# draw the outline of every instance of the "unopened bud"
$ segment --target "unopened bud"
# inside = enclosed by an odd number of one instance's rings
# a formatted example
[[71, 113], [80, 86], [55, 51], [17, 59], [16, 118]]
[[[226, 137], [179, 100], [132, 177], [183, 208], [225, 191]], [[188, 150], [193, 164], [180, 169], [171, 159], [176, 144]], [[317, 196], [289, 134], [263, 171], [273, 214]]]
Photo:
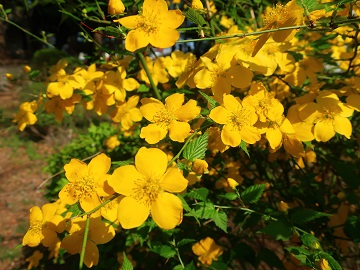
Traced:
[[11, 81], [15, 79], [13, 75], [10, 73], [6, 73], [5, 75], [7, 79]]
[[29, 73], [31, 71], [31, 67], [27, 65], [25, 65], [24, 67], [23, 65], [23, 70], [25, 73]]
[[193, 0], [191, 4], [191, 8], [198, 10], [200, 10], [204, 9], [202, 2], [199, 0]]
[[108, 5], [108, 13], [111, 15], [115, 15], [124, 13], [125, 9], [125, 7], [121, 0], [109, 0]]
[[283, 212], [287, 212], [288, 208], [289, 210], [289, 205], [285, 202], [284, 201], [280, 201], [278, 205], [278, 207], [279, 211]]
[[204, 160], [199, 159], [195, 159], [192, 166], [192, 170], [196, 173], [199, 174], [205, 174], [203, 173], [207, 172], [208, 167], [208, 163]]
[[233, 189], [237, 189], [236, 188], [239, 184], [237, 181], [232, 178], [227, 178], [228, 185]]
[[319, 260], [318, 263], [318, 267], [322, 270], [331, 270], [331, 266], [330, 268], [328, 261], [325, 259], [323, 258]]

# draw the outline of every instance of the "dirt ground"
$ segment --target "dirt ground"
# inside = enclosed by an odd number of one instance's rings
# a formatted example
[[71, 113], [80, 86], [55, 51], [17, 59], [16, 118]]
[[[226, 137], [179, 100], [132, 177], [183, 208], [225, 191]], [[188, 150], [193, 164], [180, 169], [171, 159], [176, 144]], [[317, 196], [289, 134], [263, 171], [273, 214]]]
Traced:
[[16, 126], [9, 127], [4, 124], [6, 118], [12, 118], [20, 103], [19, 98], [20, 88], [8, 82], [5, 77], [6, 72], [20, 73], [22, 65], [14, 65], [0, 66], [0, 170], [0, 270], [18, 269], [23, 261], [21, 244], [23, 235], [27, 231], [29, 224], [29, 210], [33, 205], [42, 206], [45, 202], [42, 196], [42, 190], [38, 188], [42, 181], [48, 177], [42, 170], [46, 163], [44, 159], [51, 151], [51, 146], [42, 141], [36, 142], [29, 141], [23, 142], [19, 131], [16, 130]]

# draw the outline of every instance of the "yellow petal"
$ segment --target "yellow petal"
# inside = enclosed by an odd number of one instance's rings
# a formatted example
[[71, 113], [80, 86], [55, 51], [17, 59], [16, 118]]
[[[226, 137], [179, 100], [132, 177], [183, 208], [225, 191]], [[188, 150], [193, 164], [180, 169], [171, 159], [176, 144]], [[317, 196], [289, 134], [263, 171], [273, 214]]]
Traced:
[[133, 29], [137, 27], [138, 23], [139, 15], [133, 15], [131, 16], [127, 16], [123, 18], [116, 20], [114, 20], [114, 22], [118, 22], [124, 26], [129, 29]]
[[169, 168], [164, 176], [162, 181], [160, 185], [165, 190], [171, 192], [177, 192], [175, 193], [181, 192], [186, 189], [186, 188], [188, 184], [188, 180], [185, 179], [181, 171], [181, 170], [176, 167], [172, 167], [174, 168]]
[[158, 33], [149, 36], [149, 43], [155, 47], [160, 48], [168, 48], [174, 45], [176, 42], [180, 37], [180, 35], [178, 31], [174, 29], [161, 28]]
[[65, 249], [66, 249], [67, 252], [71, 254], [76, 254], [81, 252], [83, 237], [84, 236], [80, 233], [72, 233], [64, 238], [61, 243], [61, 247]]
[[352, 94], [354, 95], [351, 95], [346, 98], [346, 103], [347, 101], [346, 105], [358, 111], [360, 111], [360, 95], [356, 94]]
[[134, 29], [136, 30], [131, 30], [127, 35], [125, 41], [125, 47], [128, 51], [133, 52], [148, 45], [150, 41], [148, 36], [147, 33], [139, 29]]
[[278, 148], [281, 145], [282, 141], [282, 134], [280, 130], [281, 129], [275, 128], [269, 128], [266, 133], [266, 137], [269, 142], [271, 148], [274, 149]]
[[77, 159], [71, 159], [70, 163], [69, 163], [64, 166], [65, 174], [66, 178], [71, 182], [74, 182], [79, 181], [87, 176], [88, 172], [88, 168], [86, 164], [83, 162]]
[[166, 106], [169, 111], [175, 111], [179, 109], [182, 105], [184, 101], [184, 94], [176, 93], [175, 93], [166, 98], [165, 101]]
[[144, 16], [151, 15], [155, 12], [159, 14], [163, 14], [168, 12], [168, 6], [166, 2], [167, 1], [159, 0], [145, 0], [142, 7]]
[[319, 141], [326, 142], [330, 140], [335, 134], [335, 133], [332, 121], [330, 118], [326, 118], [316, 123], [316, 124], [314, 128], [314, 135], [316, 140]]
[[352, 125], [349, 119], [347, 118], [342, 117], [338, 116], [335, 116], [333, 122], [334, 130], [338, 133], [345, 136], [349, 140], [352, 133]]
[[231, 67], [229, 71], [226, 74], [226, 79], [231, 81], [231, 85], [232, 85], [238, 88], [244, 88], [248, 87], [251, 83], [252, 82], [253, 74], [251, 70], [245, 67], [238, 65]]
[[196, 85], [197, 88], [202, 89], [210, 88], [213, 84], [213, 78], [212, 80], [213, 73], [208, 70], [209, 69], [204, 68], [197, 72], [195, 76], [194, 77], [194, 81]]
[[236, 112], [242, 109], [242, 106], [238, 99], [231, 95], [224, 95], [223, 100], [223, 105], [227, 111], [232, 112]]
[[165, 229], [172, 229], [176, 226], [181, 223], [183, 215], [183, 208], [181, 200], [176, 196], [172, 194], [164, 192], [160, 194], [156, 200], [152, 205], [151, 210], [151, 214], [154, 220], [159, 227]]
[[284, 138], [283, 142], [284, 148], [288, 153], [297, 158], [299, 158], [305, 156], [305, 152], [303, 146], [303, 145], [299, 139], [297, 138], [295, 134], [283, 134]]
[[219, 124], [225, 124], [227, 123], [230, 116], [231, 116], [229, 112], [223, 107], [222, 106], [218, 106], [211, 110], [209, 117], [214, 121]]
[[224, 144], [232, 147], [236, 147], [240, 145], [241, 139], [242, 139], [240, 134], [238, 130], [236, 129], [231, 125], [225, 125], [222, 130], [221, 134], [221, 138]]
[[86, 212], [93, 210], [101, 204], [99, 197], [96, 192], [92, 192], [94, 193], [89, 193], [88, 196], [81, 196], [81, 198], [79, 200], [81, 208]]
[[118, 193], [123, 195], [128, 196], [132, 194], [134, 189], [137, 187], [136, 182], [138, 179], [142, 179], [143, 175], [139, 173], [133, 165], [126, 165], [118, 168], [114, 170], [113, 174], [109, 177], [108, 182], [109, 185]]
[[154, 120], [154, 116], [160, 111], [165, 110], [165, 106], [159, 100], [152, 98], [144, 98], [140, 100], [143, 105], [140, 108], [140, 110], [142, 114], [148, 121], [153, 122]]
[[185, 122], [192, 120], [198, 116], [200, 114], [201, 108], [198, 106], [196, 101], [191, 99], [187, 103], [182, 106], [174, 113], [178, 120], [183, 121], [187, 121]]
[[310, 123], [313, 123], [316, 118], [317, 114], [318, 115], [320, 108], [321, 107], [317, 104], [313, 102], [310, 102], [303, 105], [298, 108], [298, 116], [300, 120]]
[[119, 205], [118, 212], [118, 219], [121, 225], [124, 229], [128, 229], [135, 228], [140, 226], [145, 222], [149, 215], [150, 211], [150, 207], [146, 206], [146, 205], [139, 202], [133, 198], [131, 197], [126, 197], [121, 200], [121, 201]]
[[90, 268], [94, 265], [97, 265], [99, 260], [99, 251], [96, 245], [96, 244], [91, 241], [87, 241], [86, 247], [85, 250], [84, 264], [89, 268]]
[[255, 127], [251, 126], [246, 126], [241, 129], [240, 134], [241, 139], [247, 143], [252, 144], [253, 144], [260, 140], [261, 139], [260, 132]]
[[157, 143], [165, 137], [168, 131], [168, 130], [164, 128], [161, 126], [154, 124], [149, 124], [148, 126], [141, 128], [140, 138], [145, 138], [146, 142], [150, 144], [154, 144]]
[[136, 168], [140, 173], [149, 178], [153, 178], [156, 177], [160, 178], [165, 174], [167, 167], [168, 160], [167, 156], [164, 152], [157, 148], [149, 148], [141, 147], [135, 157], [135, 164]]
[[171, 28], [178, 28], [183, 23], [185, 18], [180, 10], [170, 10], [163, 15], [164, 20], [166, 23], [166, 27]]
[[183, 142], [184, 142], [185, 138], [189, 135], [190, 131], [190, 126], [187, 122], [172, 121], [169, 127], [169, 136], [172, 141]]

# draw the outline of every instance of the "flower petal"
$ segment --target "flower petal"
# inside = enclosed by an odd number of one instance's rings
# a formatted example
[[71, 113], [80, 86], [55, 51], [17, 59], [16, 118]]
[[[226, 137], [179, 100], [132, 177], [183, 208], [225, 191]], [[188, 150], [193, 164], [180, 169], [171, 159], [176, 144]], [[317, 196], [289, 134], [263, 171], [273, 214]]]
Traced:
[[335, 116], [334, 119], [333, 123], [334, 127], [334, 130], [338, 133], [345, 136], [349, 140], [352, 133], [352, 125], [349, 119], [347, 118], [342, 117], [338, 116]]
[[145, 32], [140, 29], [134, 29], [136, 30], [131, 30], [127, 35], [125, 41], [125, 47], [128, 51], [133, 52], [148, 45], [150, 41], [146, 32]]
[[108, 182], [109, 185], [118, 193], [123, 195], [128, 196], [132, 194], [134, 189], [137, 187], [135, 183], [138, 179], [142, 179], [143, 175], [136, 170], [135, 166], [131, 165], [126, 165], [118, 168], [114, 170], [113, 174], [109, 177]]
[[219, 124], [226, 124], [228, 121], [230, 116], [231, 116], [230, 112], [223, 107], [222, 106], [218, 106], [211, 110], [209, 117], [214, 121]]
[[240, 132], [231, 125], [225, 125], [222, 130], [221, 134], [221, 138], [224, 144], [232, 147], [236, 147], [239, 146], [242, 138]]
[[165, 127], [164, 129], [163, 127], [156, 124], [149, 124], [148, 126], [141, 128], [140, 138], [145, 138], [146, 142], [150, 144], [154, 144], [157, 143], [165, 137], [168, 131]]
[[152, 98], [143, 98], [142, 100], [141, 98], [142, 107], [141, 105], [140, 110], [142, 114], [148, 121], [153, 122], [154, 122], [154, 116], [160, 111], [165, 110], [165, 106], [159, 100]]
[[326, 118], [316, 123], [316, 124], [314, 128], [314, 135], [316, 140], [319, 141], [326, 142], [330, 140], [335, 134], [335, 133], [332, 121], [330, 118]]
[[128, 229], [135, 228], [140, 226], [145, 222], [149, 215], [150, 211], [150, 207], [146, 206], [146, 205], [139, 202], [133, 198], [131, 197], [126, 197], [121, 200], [121, 201], [119, 205], [118, 212], [118, 219], [121, 225], [124, 229]]
[[185, 122], [192, 120], [198, 116], [200, 114], [201, 108], [198, 106], [196, 101], [191, 99], [187, 103], [182, 106], [174, 113], [178, 120], [183, 121], [187, 121]]
[[64, 166], [65, 174], [66, 178], [71, 182], [76, 182], [87, 176], [88, 172], [88, 169], [87, 164], [77, 159], [71, 159], [70, 163], [69, 163]]
[[99, 179], [109, 171], [111, 164], [111, 159], [105, 154], [103, 153], [93, 158], [88, 165], [88, 172], [89, 176], [93, 176], [95, 180], [96, 179]]
[[172, 121], [169, 127], [169, 136], [171, 140], [179, 142], [184, 142], [185, 138], [189, 135], [190, 131], [190, 126], [187, 122]]
[[141, 147], [135, 157], [135, 165], [137, 170], [142, 174], [150, 178], [159, 178], [163, 176], [166, 172], [167, 166], [168, 161], [167, 156], [164, 152], [157, 148], [149, 148]]
[[176, 226], [181, 223], [183, 215], [183, 208], [181, 200], [176, 196], [172, 194], [164, 192], [164, 193], [160, 194], [156, 200], [153, 204], [151, 208], [151, 213], [154, 220], [159, 227], [165, 229], [172, 229]]
[[169, 168], [165, 174], [161, 183], [161, 187], [165, 190], [171, 192], [181, 192], [187, 188], [188, 182], [184, 177], [181, 170], [176, 167], [172, 167], [174, 168]]
[[184, 94], [176, 93], [169, 96], [165, 99], [165, 105], [168, 110], [173, 112], [174, 111], [178, 110], [182, 105], [184, 101]]

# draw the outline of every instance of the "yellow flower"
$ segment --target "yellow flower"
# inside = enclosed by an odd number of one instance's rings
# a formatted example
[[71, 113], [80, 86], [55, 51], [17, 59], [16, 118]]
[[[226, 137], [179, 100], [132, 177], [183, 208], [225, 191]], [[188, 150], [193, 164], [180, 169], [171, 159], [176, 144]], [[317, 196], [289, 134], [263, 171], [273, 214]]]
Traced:
[[190, 52], [186, 53], [185, 53], [181, 51], [173, 51], [170, 56], [166, 56], [164, 64], [168, 72], [173, 78], [177, 78], [182, 74], [183, 74], [188, 67], [194, 65], [196, 61], [196, 56]]
[[236, 188], [239, 184], [235, 179], [231, 178], [227, 178], [227, 182], [230, 188], [235, 189], [236, 189]]
[[141, 112], [146, 119], [152, 123], [147, 126], [142, 128], [141, 131], [140, 137], [145, 139], [149, 144], [155, 144], [164, 138], [169, 131], [169, 138], [174, 141], [183, 142], [190, 132], [190, 126], [187, 122], [197, 117], [200, 113], [200, 108], [195, 100], [190, 99], [186, 104], [182, 105], [184, 101], [184, 94], [175, 93], [165, 99], [165, 105], [158, 100], [153, 98], [144, 98], [140, 101], [143, 105], [139, 108]]
[[73, 112], [75, 108], [75, 104], [79, 103], [82, 97], [78, 94], [74, 94], [68, 99], [63, 99], [59, 96], [50, 99], [46, 102], [44, 106], [46, 111], [49, 113], [54, 113], [55, 115], [55, 119], [59, 122], [61, 122], [63, 118], [63, 112], [66, 112], [71, 115]]
[[208, 164], [205, 160], [195, 159], [192, 166], [192, 171], [196, 173], [197, 174], [201, 174], [199, 175], [206, 173], [208, 170]]
[[[165, 83], [169, 81], [169, 77], [167, 72], [166, 71], [165, 62], [165, 58], [163, 57], [159, 57], [154, 60], [154, 61], [149, 57], [145, 57], [146, 63], [153, 80], [154, 84], [157, 86], [159, 82], [161, 83]], [[147, 85], [150, 85], [150, 82], [144, 68], [142, 67], [137, 76], [138, 80], [145, 81]]]
[[39, 107], [40, 106], [42, 102], [42, 98], [39, 98], [39, 100], [35, 100], [30, 102], [25, 102], [21, 104], [19, 108], [20, 110], [12, 121], [17, 123], [19, 131], [23, 131], [27, 125], [32, 125], [36, 123], [37, 121], [37, 117], [34, 113]]
[[127, 102], [119, 102], [116, 106], [114, 110], [111, 114], [112, 120], [117, 123], [121, 122], [121, 126], [124, 130], [128, 130], [133, 126], [134, 122], [138, 122], [142, 120], [142, 115], [139, 109], [137, 108], [136, 107], [139, 101], [139, 96], [131, 96], [128, 100]]
[[37, 250], [35, 250], [31, 256], [27, 258], [26, 259], [27, 262], [29, 262], [29, 264], [27, 268], [28, 269], [32, 269], [33, 267], [37, 267], [39, 265], [40, 261], [43, 257], [44, 256], [43, 253]]
[[246, 143], [253, 144], [260, 139], [260, 134], [257, 128], [254, 127], [254, 125], [258, 119], [254, 107], [246, 105], [242, 106], [241, 101], [233, 96], [231, 95], [224, 95], [223, 100], [223, 105], [215, 108], [211, 111], [209, 117], [217, 123], [224, 125], [221, 134], [221, 138], [224, 144], [233, 147], [238, 147], [242, 140], [246, 142]]
[[162, 0], [145, 0], [143, 6], [141, 14], [126, 17], [114, 21], [119, 23], [129, 29], [133, 29], [127, 35], [125, 42], [125, 48], [130, 51], [133, 52], [150, 44], [155, 47], [162, 48], [167, 48], [173, 46], [180, 36], [179, 32], [176, 30], [183, 22], [185, 18], [182, 14], [180, 10], [169, 10], [166, 1]]
[[202, 2], [199, 0], [192, 0], [191, 4], [191, 8], [199, 10], [203, 10], [204, 8]]
[[232, 18], [228, 18], [227, 16], [223, 15], [221, 16], [220, 25], [221, 25], [226, 28], [228, 29], [232, 27], [231, 26], [235, 25], [234, 24], [234, 22]]
[[49, 98], [53, 98], [54, 97], [59, 96], [63, 99], [66, 99], [71, 98], [75, 89], [80, 89], [84, 87], [85, 85], [85, 81], [81, 75], [79, 74], [70, 75], [66, 74], [65, 70], [62, 70], [62, 71], [55, 82], [50, 82], [47, 87], [46, 92], [46, 93]]
[[11, 81], [15, 79], [14, 75], [10, 73], [6, 73], [5, 76], [7, 79]]
[[121, 0], [109, 0], [108, 5], [108, 13], [111, 15], [115, 15], [124, 13], [125, 9], [125, 7]]
[[[124, 196], [120, 196], [118, 197], [105, 205], [100, 209], [101, 213], [101, 216], [108, 220], [109, 221], [116, 224], [119, 224], [117, 216], [118, 216], [118, 209], [120, 201], [124, 198]], [[107, 197], [106, 196], [103, 200], [105, 201], [113, 197], [111, 196]]]
[[208, 237], [204, 238], [206, 239], [199, 240], [201, 241], [192, 246], [192, 249], [195, 254], [199, 256], [199, 261], [205, 265], [211, 266], [213, 259], [215, 262], [218, 258], [218, 257], [222, 255], [223, 251], [222, 247], [218, 246], [212, 238]]
[[106, 149], [110, 151], [112, 150], [119, 146], [120, 145], [120, 141], [118, 140], [118, 136], [116, 135], [112, 135], [114, 136], [111, 136], [105, 140], [104, 145], [108, 148]]
[[151, 213], [153, 219], [160, 228], [167, 229], [171, 229], [182, 222], [183, 208], [181, 200], [176, 196], [169, 192], [181, 192], [186, 189], [188, 182], [183, 176], [181, 171], [176, 167], [167, 168], [168, 160], [167, 155], [159, 149], [142, 147], [137, 153], [135, 157], [135, 165], [127, 165], [117, 168], [108, 181], [109, 184], [116, 192], [125, 196], [120, 202], [118, 212], [118, 219], [122, 227], [126, 229], [134, 228], [142, 225]]
[[31, 67], [27, 65], [26, 65], [22, 67], [24, 72], [26, 73], [30, 73], [31, 71]]
[[[100, 217], [92, 218], [90, 217], [88, 236], [85, 249], [85, 254], [84, 261], [85, 265], [89, 268], [93, 266], [98, 264], [99, 258], [99, 251], [97, 245], [100, 244], [104, 244], [110, 241], [115, 236], [115, 232], [114, 228], [110, 225], [102, 221]], [[75, 218], [72, 222], [69, 232], [70, 234], [68, 235], [62, 240], [61, 247], [66, 249], [67, 253], [74, 254], [81, 253], [83, 243], [84, 235], [85, 228], [86, 218]]]
[[109, 176], [107, 173], [111, 165], [111, 159], [104, 154], [100, 154], [91, 160], [88, 165], [77, 159], [72, 159], [68, 165], [67, 163], [64, 167], [66, 177], [69, 181], [69, 183], [65, 185], [59, 193], [59, 197], [62, 202], [71, 205], [79, 201], [81, 207], [85, 212], [92, 210], [101, 203], [100, 196], [106, 196], [111, 195], [112, 191], [106, 184], [106, 181]]
[[38, 246], [40, 243], [45, 246], [48, 247], [52, 245], [58, 241], [56, 230], [56, 225], [52, 221], [56, 213], [57, 207], [55, 204], [50, 203], [43, 205], [41, 209], [37, 206], [32, 207], [30, 210], [30, 226], [28, 230], [23, 238], [22, 244], [32, 247]]
[[304, 121], [309, 122], [315, 123], [314, 132], [315, 139], [318, 141], [326, 142], [334, 136], [336, 132], [344, 136], [349, 139], [351, 135], [352, 131], [352, 126], [350, 120], [347, 118], [352, 115], [354, 110], [348, 107], [339, 100], [338, 96], [330, 91], [323, 90], [316, 99], [317, 103], [311, 102], [305, 104], [299, 108], [299, 118]]
[[88, 110], [93, 110], [99, 115], [105, 114], [107, 111], [109, 106], [111, 106], [115, 104], [115, 99], [113, 91], [109, 93], [109, 89], [105, 89], [104, 83], [104, 79], [97, 82], [93, 90], [88, 89], [84, 92], [92, 97], [90, 101], [85, 101], [83, 102], [83, 106]]

